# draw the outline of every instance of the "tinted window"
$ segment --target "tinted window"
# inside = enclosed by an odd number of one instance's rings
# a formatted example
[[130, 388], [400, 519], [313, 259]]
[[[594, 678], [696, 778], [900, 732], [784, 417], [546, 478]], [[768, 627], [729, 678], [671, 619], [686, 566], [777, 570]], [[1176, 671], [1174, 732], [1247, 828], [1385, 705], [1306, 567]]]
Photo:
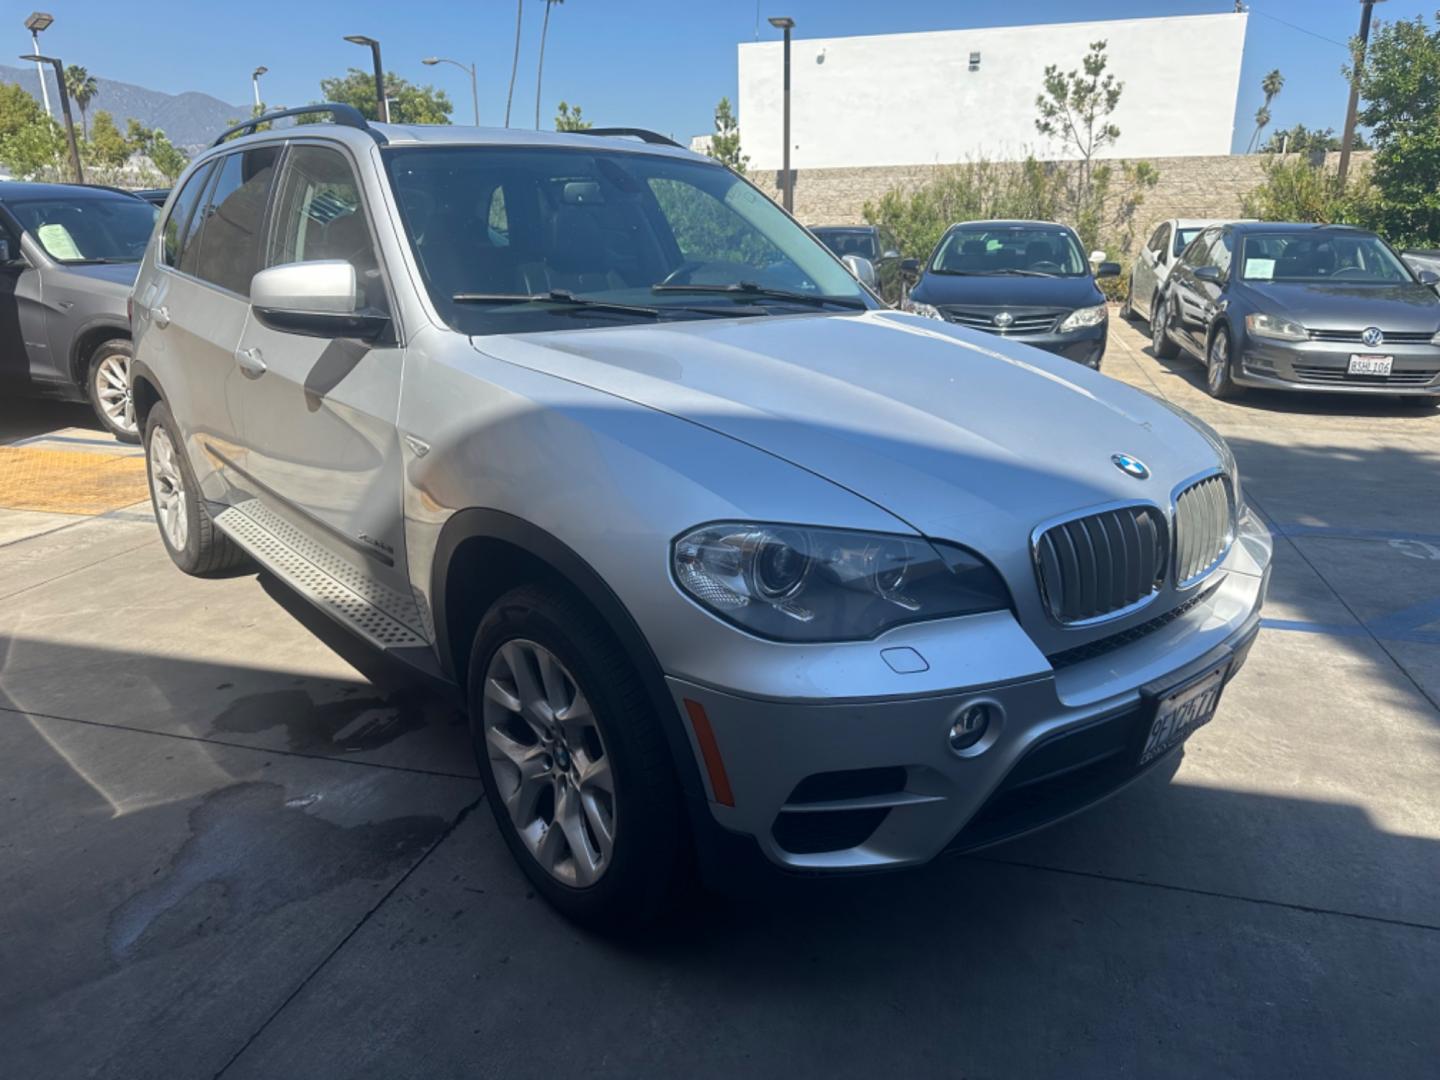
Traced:
[[95, 193], [78, 196], [7, 202], [8, 207], [25, 230], [30, 233], [50, 257], [61, 263], [118, 263], [137, 262], [142, 258], [152, 231], [157, 212], [154, 207], [142, 200], [118, 194]]
[[159, 255], [161, 263], [171, 266], [178, 266], [183, 249], [183, 241], [187, 236], [193, 212], [203, 194], [213, 167], [212, 163], [201, 167], [191, 175], [179, 192], [163, 227], [161, 249]]
[[1206, 232], [1187, 247], [1180, 262], [1187, 267], [1193, 267], [1209, 265], [1209, 249], [1215, 237], [1215, 232]]
[[[334, 260], [345, 260], [354, 265], [362, 306], [385, 311], [388, 306], [372, 236], [366, 219], [358, 182], [348, 160], [340, 152], [324, 147], [301, 145], [291, 149], [276, 199], [271, 244], [265, 265]], [[483, 201], [488, 218], [491, 201]]]
[[931, 266], [932, 272], [944, 274], [973, 274], [984, 275], [1027, 274], [1057, 276], [1080, 276], [1090, 272], [1072, 233], [1058, 226], [1040, 225], [1012, 226], [979, 224], [954, 228], [942, 239]]
[[1294, 233], [1257, 233], [1244, 238], [1242, 278], [1251, 281], [1319, 281], [1332, 280], [1357, 283], [1399, 283], [1413, 280], [1409, 271], [1397, 256], [1375, 235], [1356, 232], [1336, 233], [1308, 230]]
[[1158, 227], [1153, 234], [1147, 246], [1158, 255], [1163, 255], [1167, 244], [1170, 228], [1169, 224], [1165, 223]]
[[280, 151], [280, 147], [268, 146], [231, 154], [222, 159], [204, 211], [204, 220], [199, 241], [199, 255], [194, 272], [198, 277], [239, 294], [248, 296], [251, 279], [259, 267], [259, 252], [265, 209]]
[[1174, 253], [1177, 255], [1181, 254], [1188, 245], [1202, 230], [1195, 228], [1188, 229], [1177, 229], [1174, 247]]
[[815, 229], [815, 235], [833, 252], [838, 256], [850, 254], [858, 255], [874, 262], [880, 257], [876, 247], [875, 234], [869, 230], [849, 229]]
[[1223, 277], [1228, 275], [1232, 259], [1232, 254], [1233, 235], [1227, 231], [1222, 231], [1211, 245], [1209, 252], [1209, 265], [1215, 266]]

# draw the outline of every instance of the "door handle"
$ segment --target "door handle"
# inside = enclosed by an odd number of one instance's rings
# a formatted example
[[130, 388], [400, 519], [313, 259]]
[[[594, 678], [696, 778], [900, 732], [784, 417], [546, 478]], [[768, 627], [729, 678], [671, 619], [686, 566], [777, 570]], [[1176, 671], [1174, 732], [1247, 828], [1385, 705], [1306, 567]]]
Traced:
[[238, 350], [235, 355], [237, 363], [243, 375], [251, 379], [257, 379], [267, 372], [267, 368], [260, 349], [256, 348]]
[[151, 314], [152, 323], [159, 329], [165, 329], [170, 323], [170, 316], [167, 307], [163, 306], [152, 309]]

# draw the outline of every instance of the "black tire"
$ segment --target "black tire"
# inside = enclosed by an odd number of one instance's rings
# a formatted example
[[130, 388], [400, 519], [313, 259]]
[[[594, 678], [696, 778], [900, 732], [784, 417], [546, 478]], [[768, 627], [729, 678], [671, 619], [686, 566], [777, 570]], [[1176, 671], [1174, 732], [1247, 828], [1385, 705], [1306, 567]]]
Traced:
[[[119, 441], [137, 445], [141, 440], [141, 434], [134, 422], [135, 412], [128, 384], [123, 391], [123, 407], [131, 417], [131, 427], [126, 427], [108, 414], [101, 397], [106, 388], [102, 383], [109, 383], [105, 376], [113, 371], [114, 365], [106, 362], [114, 360], [124, 367], [127, 373], [133, 355], [131, 342], [124, 338], [114, 338], [104, 342], [91, 354], [86, 369], [86, 389], [87, 397], [102, 427]], [[120, 393], [119, 388], [113, 388], [113, 392]]]
[[1245, 390], [1233, 380], [1233, 361], [1230, 333], [1223, 324], [1212, 332], [1206, 355], [1206, 391], [1216, 400], [1234, 400], [1242, 396]]
[[[625, 934], [657, 920], [687, 880], [687, 839], [681, 793], [660, 722], [635, 667], [605, 625], [587, 605], [562, 590], [528, 584], [511, 590], [494, 603], [482, 620], [470, 652], [468, 696], [472, 742], [492, 813], [511, 853], [537, 891], [567, 918], [598, 931]], [[540, 645], [561, 662], [588, 700], [614, 779], [614, 841], [607, 865], [597, 881], [583, 889], [560, 881], [542, 866], [523, 841], [502, 800], [485, 741], [484, 696], [487, 671], [500, 647], [516, 640]]]
[[[226, 535], [215, 526], [201, 494], [177, 427], [165, 404], [157, 403], [151, 409], [146, 420], [145, 439], [147, 473], [152, 503], [162, 541], [174, 564], [187, 574], [202, 577], [219, 576], [249, 564], [248, 556]], [[184, 545], [177, 547], [161, 522], [160, 497], [157, 493], [157, 478], [153, 449], [157, 431], [163, 431], [170, 440], [184, 495], [183, 508], [187, 527]]]
[[1178, 355], [1179, 347], [1170, 337], [1168, 332], [1169, 314], [1169, 299], [1162, 295], [1152, 308], [1150, 321], [1151, 329], [1151, 346], [1153, 354], [1160, 359], [1170, 359]]

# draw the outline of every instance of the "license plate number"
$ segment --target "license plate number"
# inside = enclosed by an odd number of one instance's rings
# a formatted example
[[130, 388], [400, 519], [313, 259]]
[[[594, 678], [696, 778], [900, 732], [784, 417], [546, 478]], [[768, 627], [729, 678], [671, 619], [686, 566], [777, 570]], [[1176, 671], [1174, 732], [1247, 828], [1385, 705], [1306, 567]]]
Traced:
[[1210, 721], [1214, 716], [1223, 687], [1229, 661], [1180, 690], [1161, 699], [1141, 754], [1139, 764], [1146, 764], [1184, 740], [1194, 731]]
[[1352, 354], [1349, 360], [1348, 373], [1356, 375], [1371, 375], [1390, 376], [1394, 357], [1386, 355], [1366, 355]]

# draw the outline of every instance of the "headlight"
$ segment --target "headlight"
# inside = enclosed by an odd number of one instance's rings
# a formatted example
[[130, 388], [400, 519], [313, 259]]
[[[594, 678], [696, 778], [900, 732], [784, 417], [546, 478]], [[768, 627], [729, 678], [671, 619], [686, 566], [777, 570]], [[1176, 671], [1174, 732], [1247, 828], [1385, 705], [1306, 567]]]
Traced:
[[1108, 316], [1108, 307], [1104, 303], [1091, 307], [1080, 308], [1074, 311], [1060, 324], [1058, 331], [1063, 333], [1098, 325], [1104, 322]]
[[1436, 330], [1438, 331], [1432, 336], [1431, 343], [1436, 345], [1440, 345], [1440, 330]]
[[1246, 316], [1245, 320], [1247, 332], [1252, 335], [1264, 338], [1295, 341], [1300, 340], [1308, 340], [1308, 332], [1305, 327], [1293, 321], [1267, 313], [1253, 313]]
[[789, 641], [867, 640], [903, 623], [1009, 608], [1009, 594], [995, 569], [965, 548], [902, 536], [769, 524], [730, 522], [701, 526], [677, 538], [671, 551], [674, 580], [692, 598], [717, 615], [759, 636]]
[[934, 319], [943, 319], [942, 314], [935, 306], [914, 300], [908, 297], [902, 302], [902, 310], [911, 313]]

